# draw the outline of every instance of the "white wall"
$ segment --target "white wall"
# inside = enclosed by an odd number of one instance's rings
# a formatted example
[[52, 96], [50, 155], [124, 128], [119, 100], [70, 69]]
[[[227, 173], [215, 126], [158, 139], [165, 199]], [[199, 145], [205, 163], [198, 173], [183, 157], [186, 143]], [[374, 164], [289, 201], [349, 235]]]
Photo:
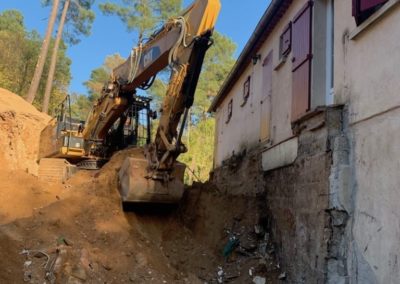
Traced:
[[[229, 158], [233, 152], [237, 153], [246, 148], [251, 148], [259, 143], [261, 114], [260, 102], [263, 95], [263, 68], [262, 63], [267, 55], [272, 51], [273, 53], [273, 68], [279, 64], [279, 37], [288, 23], [293, 19], [296, 14], [305, 4], [307, 0], [294, 1], [287, 11], [270, 36], [262, 46], [258, 53], [261, 54], [261, 60], [254, 66], [251, 62], [232, 89], [216, 111], [217, 129], [214, 167], [219, 167], [223, 161]], [[288, 60], [280, 66], [277, 70], [273, 71], [272, 78], [271, 112], [270, 131], [270, 143], [266, 146], [270, 147], [292, 137], [291, 120], [292, 86], [292, 71], [291, 54], [289, 54]], [[251, 75], [251, 93], [247, 104], [241, 107], [242, 100], [242, 92], [243, 84], [249, 75]], [[225, 123], [228, 103], [233, 97], [233, 115], [229, 123]]]
[[400, 157], [400, 112], [397, 108], [400, 104], [400, 4], [393, 8], [368, 28], [359, 33], [357, 37], [350, 39], [348, 35], [354, 35], [356, 30], [355, 22], [351, 14], [351, 1], [335, 0], [335, 79], [334, 83], [336, 103], [347, 104], [349, 109], [349, 131], [352, 147], [352, 163], [354, 175], [354, 184], [353, 193], [354, 209], [352, 233], [354, 240], [352, 244], [352, 254], [349, 258], [349, 264], [352, 271], [351, 283], [399, 283], [400, 279]]
[[[217, 129], [216, 158], [215, 156], [216, 165], [219, 166], [223, 160], [227, 159], [234, 153], [238, 153], [242, 150], [258, 143], [258, 135], [260, 120], [258, 117], [260, 115], [259, 110], [260, 92], [255, 90], [258, 83], [256, 76], [253, 76], [253, 65], [250, 65], [226, 98], [219, 107], [216, 113]], [[249, 75], [251, 75], [251, 80], [250, 95], [245, 105], [241, 106], [243, 102], [243, 84]], [[228, 103], [233, 98], [233, 107], [232, 116], [228, 123], [227, 122]]]
[[[227, 96], [216, 111], [217, 127], [214, 167], [219, 167], [223, 161], [229, 158], [233, 152], [237, 153], [246, 148], [251, 148], [259, 143], [261, 112], [260, 102], [263, 96], [263, 68], [262, 63], [267, 55], [272, 51], [273, 68], [278, 67], [272, 73], [272, 84], [270, 124], [270, 141], [264, 145], [269, 148], [293, 136], [291, 126], [292, 92], [292, 54], [290, 53], [285, 63], [280, 64], [279, 53], [279, 38], [287, 25], [308, 1], [302, 0], [293, 2], [258, 52], [261, 56], [261, 60], [255, 65], [251, 64], [243, 71], [241, 76]], [[313, 49], [311, 99], [311, 107], [314, 108], [325, 104], [326, 90], [325, 82], [326, 78], [325, 72], [326, 50], [326, 18], [327, 0], [316, 0], [313, 10]], [[251, 74], [251, 94], [249, 100], [245, 106], [241, 107], [243, 82]], [[225, 123], [228, 103], [233, 97], [233, 115], [229, 124]]]

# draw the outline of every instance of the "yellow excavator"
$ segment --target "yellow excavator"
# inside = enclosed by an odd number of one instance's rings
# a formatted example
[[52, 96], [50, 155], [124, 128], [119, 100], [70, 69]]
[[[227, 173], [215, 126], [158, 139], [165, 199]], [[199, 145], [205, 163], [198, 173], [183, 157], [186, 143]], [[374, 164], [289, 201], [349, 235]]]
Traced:
[[[95, 104], [84, 125], [74, 130], [72, 119], [61, 115], [55, 117], [42, 132], [41, 141], [40, 158], [63, 158], [83, 168], [96, 168], [114, 152], [130, 146], [135, 146], [134, 153], [125, 159], [119, 172], [119, 190], [123, 204], [130, 203], [176, 203], [181, 199], [184, 189], [183, 179], [186, 166], [176, 161], [179, 155], [186, 152], [188, 148], [181, 142], [189, 110], [192, 105], [205, 54], [212, 43], [212, 34], [221, 6], [219, 0], [197, 0], [178, 16], [169, 20], [146, 41], [133, 48], [130, 55], [126, 61], [113, 70], [110, 80], [103, 89], [101, 96]], [[150, 99], [137, 95], [137, 89], [147, 89], [153, 84], [156, 74], [168, 66], [171, 70], [169, 85], [160, 110], [159, 124], [153, 142], [150, 136], [150, 120], [157, 115], [150, 108]]]

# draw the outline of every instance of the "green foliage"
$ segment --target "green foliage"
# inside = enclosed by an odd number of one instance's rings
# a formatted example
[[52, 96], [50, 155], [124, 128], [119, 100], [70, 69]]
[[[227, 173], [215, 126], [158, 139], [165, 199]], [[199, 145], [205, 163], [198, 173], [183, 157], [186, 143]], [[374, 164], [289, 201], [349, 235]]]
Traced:
[[23, 20], [24, 21], [23, 15], [18, 11], [16, 10], [8, 10], [1, 13], [0, 22], [0, 30], [24, 34], [25, 33]]
[[[92, 27], [95, 17], [95, 13], [91, 9], [95, 0], [61, 0], [60, 3], [59, 14], [58, 19], [60, 18], [62, 10], [64, 6], [66, 1], [70, 1], [70, 3], [65, 22], [67, 27], [63, 31], [63, 38], [65, 42], [72, 45], [80, 43], [80, 35], [89, 36], [91, 32]], [[42, 4], [45, 6], [51, 6], [53, 2], [52, 0], [42, 0]]]
[[118, 54], [112, 54], [114, 55], [107, 56], [102, 66], [93, 70], [88, 81], [84, 82], [84, 85], [87, 87], [89, 95], [89, 100], [92, 102], [99, 98], [102, 89], [105, 83], [107, 83], [110, 78], [113, 69], [118, 66], [126, 60]]
[[157, 3], [158, 1], [156, 8], [156, 13], [158, 21], [164, 21], [170, 18], [171, 17], [178, 15], [182, 9], [182, 0], [158, 0]]
[[79, 119], [83, 121], [86, 121], [87, 117], [90, 112], [92, 107], [92, 103], [88, 98], [87, 96], [75, 93], [71, 95], [71, 109], [72, 117], [75, 118]]
[[149, 37], [158, 24], [166, 20], [170, 17], [179, 13], [182, 4], [182, 0], [122, 0], [122, 5], [117, 4], [112, 1], [100, 4], [100, 8], [105, 15], [117, 15], [127, 27], [128, 31], [134, 31], [138, 33], [139, 39]]
[[[0, 12], [0, 87], [7, 89], [21, 96], [25, 96], [29, 88], [30, 82], [32, 78], [41, 45], [42, 39], [36, 31], [27, 31], [24, 25], [22, 14], [18, 11], [14, 10]], [[62, 43], [60, 46], [60, 51], [58, 55], [58, 65], [56, 71], [50, 105], [51, 111], [67, 93], [67, 87], [71, 79], [70, 70], [71, 61], [66, 54], [66, 46]], [[46, 82], [42, 80], [39, 86], [38, 94], [34, 103], [37, 107], [41, 106]], [[49, 57], [45, 65], [43, 74], [47, 74], [50, 62]], [[50, 43], [53, 45], [54, 41]]]
[[214, 149], [214, 142], [215, 120], [212, 118], [205, 118], [192, 127], [188, 127], [184, 139], [189, 150], [187, 153], [180, 156], [179, 160], [187, 165], [188, 169], [186, 172], [185, 183], [190, 184], [194, 181], [198, 181], [198, 179], [202, 182], [208, 181], [209, 173], [212, 168]]
[[229, 38], [223, 35], [218, 32], [214, 32], [213, 37], [214, 43], [207, 52], [204, 62], [202, 71], [196, 91], [195, 100], [193, 111], [195, 115], [204, 117], [212, 101], [217, 94], [225, 79], [235, 63], [234, 54], [236, 47], [235, 43]]
[[[206, 114], [211, 102], [217, 94], [235, 61], [234, 54], [236, 47], [232, 40], [218, 32], [213, 33], [214, 44], [208, 51], [205, 58], [195, 95], [195, 101], [191, 111], [191, 122], [194, 124], [186, 130], [188, 152], [180, 157], [180, 160], [186, 164], [190, 169], [186, 171], [185, 182], [189, 184], [198, 179], [203, 182], [209, 178], [209, 173], [212, 168], [214, 142], [215, 120]], [[196, 177], [190, 172], [193, 171]]]

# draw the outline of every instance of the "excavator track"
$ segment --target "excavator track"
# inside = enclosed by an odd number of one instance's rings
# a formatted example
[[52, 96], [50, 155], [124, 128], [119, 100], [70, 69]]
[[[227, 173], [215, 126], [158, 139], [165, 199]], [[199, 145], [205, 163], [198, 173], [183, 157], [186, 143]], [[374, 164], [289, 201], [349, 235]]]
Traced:
[[78, 163], [77, 166], [79, 169], [92, 170], [97, 170], [101, 168], [107, 161], [106, 159], [87, 159], [89, 160], [84, 160]]

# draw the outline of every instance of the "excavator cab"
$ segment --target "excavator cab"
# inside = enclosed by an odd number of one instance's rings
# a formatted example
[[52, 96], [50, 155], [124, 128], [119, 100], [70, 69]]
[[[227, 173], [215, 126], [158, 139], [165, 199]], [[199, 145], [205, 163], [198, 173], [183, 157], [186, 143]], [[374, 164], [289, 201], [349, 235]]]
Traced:
[[155, 113], [150, 107], [152, 99], [147, 97], [139, 96], [135, 95], [125, 112], [120, 117], [109, 130], [105, 139], [105, 143], [109, 156], [115, 152], [130, 147], [143, 147], [151, 143], [151, 129], [152, 121], [155, 117]]
[[81, 159], [84, 155], [84, 140], [82, 136], [82, 131], [84, 123], [78, 119], [72, 118], [70, 104], [70, 97], [66, 96], [64, 100], [59, 104], [55, 111], [52, 119], [46, 127], [41, 133], [40, 140], [39, 159], [44, 158], [62, 158], [72, 161]]

